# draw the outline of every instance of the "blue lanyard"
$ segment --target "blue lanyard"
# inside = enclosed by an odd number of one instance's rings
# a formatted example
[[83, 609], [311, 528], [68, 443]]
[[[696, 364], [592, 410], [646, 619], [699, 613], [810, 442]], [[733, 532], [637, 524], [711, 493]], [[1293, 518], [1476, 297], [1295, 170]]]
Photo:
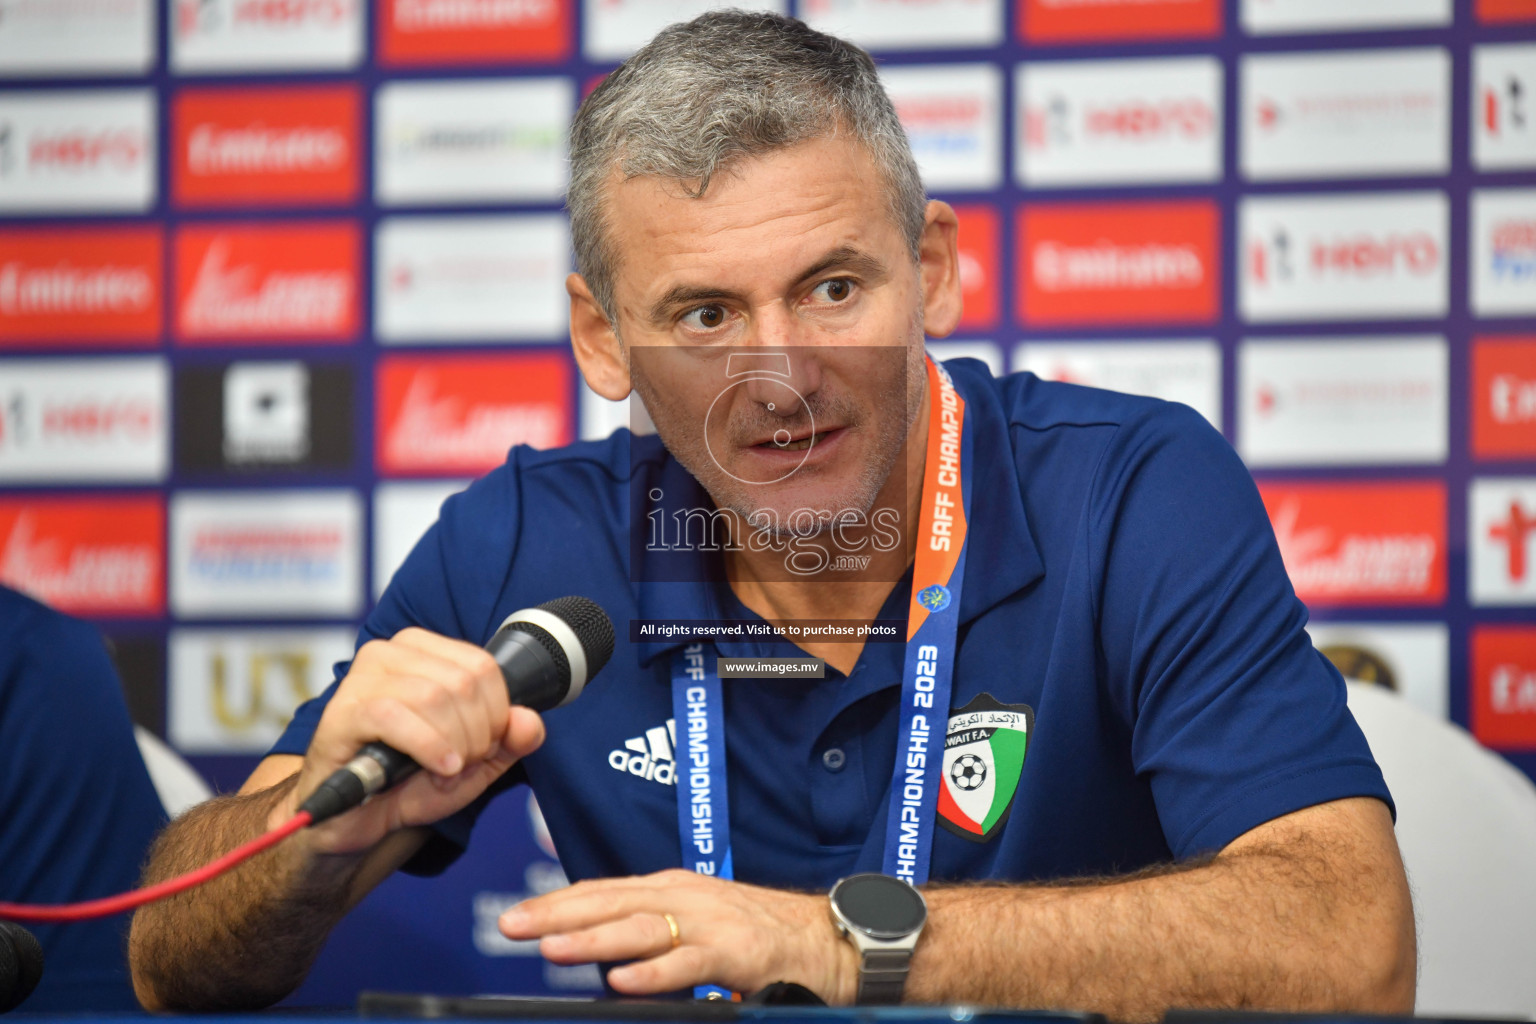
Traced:
[[[722, 688], [717, 671], [707, 667], [703, 645], [693, 644], [685, 647], [673, 664], [673, 710], [676, 729], [675, 749], [678, 823], [683, 865], [698, 873], [730, 880], [734, 875], [730, 844], [729, 807], [726, 787], [725, 742]], [[712, 985], [695, 986], [694, 995], [699, 999], [732, 997], [728, 990]]]
[[[914, 567], [898, 735], [899, 745], [890, 785], [883, 872], [918, 886], [928, 879], [965, 565], [967, 515], [971, 505], [971, 430], [965, 429], [965, 404], [945, 371], [929, 360], [931, 409], [917, 554]], [[673, 663], [673, 705], [676, 733], [678, 825], [683, 864], [699, 873], [732, 879], [722, 685], [701, 644], [684, 647]], [[724, 991], [710, 986], [701, 986], [695, 994]]]

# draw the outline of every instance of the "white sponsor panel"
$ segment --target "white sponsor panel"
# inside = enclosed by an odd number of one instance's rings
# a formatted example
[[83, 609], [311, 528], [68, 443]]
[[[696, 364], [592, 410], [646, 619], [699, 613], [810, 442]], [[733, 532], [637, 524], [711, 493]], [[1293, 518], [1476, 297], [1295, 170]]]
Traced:
[[1426, 319], [1445, 317], [1448, 306], [1448, 201], [1441, 191], [1269, 197], [1246, 197], [1240, 202], [1239, 303], [1244, 319], [1256, 322], [1305, 320]]
[[[631, 55], [664, 28], [678, 22], [686, 22], [707, 11], [739, 6], [726, 0], [583, 0], [583, 52], [588, 60], [599, 62], [618, 62]], [[789, 14], [787, 0], [765, 0], [751, 4], [753, 10], [769, 10], [781, 14]]]
[[1536, 313], [1536, 189], [1473, 190], [1471, 201], [1471, 279], [1470, 300], [1473, 311], [1480, 316], [1504, 316]]
[[153, 205], [156, 189], [155, 95], [151, 89], [0, 92], [0, 212], [33, 213], [76, 211], [143, 211]]
[[1001, 0], [801, 0], [798, 14], [813, 28], [875, 50], [931, 49], [949, 47], [989, 47], [1001, 44], [1005, 40], [1004, 18], [1010, 7]]
[[364, 53], [365, 0], [171, 0], [170, 65], [175, 72], [253, 72], [271, 69], [345, 69], [358, 66]]
[[1444, 462], [1448, 452], [1448, 347], [1442, 336], [1366, 337], [1244, 340], [1238, 355], [1238, 450], [1249, 466], [1392, 464], [1431, 464]]
[[1469, 585], [1471, 603], [1476, 606], [1493, 605], [1536, 605], [1536, 477], [1484, 477], [1472, 479], [1469, 491], [1468, 541]]
[[169, 634], [168, 709], [168, 740], [182, 752], [197, 755], [264, 754], [281, 734], [299, 705], [321, 693], [333, 680], [333, 664], [351, 659], [355, 645], [356, 630], [343, 627], [311, 629], [239, 629], [175, 628]]
[[156, 17], [154, 0], [0, 0], [0, 71], [6, 75], [55, 76], [82, 74], [132, 74], [148, 72], [154, 64]]
[[169, 374], [163, 357], [135, 357], [58, 360], [0, 360], [0, 481], [98, 481], [155, 483], [165, 479], [168, 467]]
[[1471, 128], [1473, 165], [1480, 170], [1509, 170], [1536, 168], [1536, 43], [1477, 46], [1473, 48], [1473, 63]]
[[568, 309], [563, 283], [570, 267], [568, 228], [564, 215], [478, 215], [474, 216], [394, 218], [383, 221], [376, 232], [375, 330], [383, 343], [555, 339], [565, 337]]
[[985, 363], [994, 377], [1002, 377], [1006, 372], [1002, 349], [994, 342], [981, 340], [971, 341], [940, 341], [928, 340], [925, 347], [931, 357], [939, 362], [959, 358], [967, 358], [976, 359]]
[[436, 522], [442, 504], [447, 498], [468, 486], [469, 480], [445, 480], [439, 481], [405, 482], [392, 481], [380, 483], [375, 489], [373, 507], [373, 589], [375, 598], [381, 595], [412, 549], [431, 525]]
[[202, 618], [240, 615], [257, 617], [352, 616], [360, 610], [362, 599], [361, 564], [361, 502], [352, 490], [305, 490], [301, 491], [179, 492], [171, 500], [171, 609], [180, 618]]
[[1150, 59], [1034, 62], [1017, 67], [1018, 124], [1016, 130], [1016, 173], [1021, 184], [1030, 187], [1168, 182], [1207, 182], [1220, 180], [1222, 173], [1222, 65], [1212, 56]]
[[500, 200], [558, 200], [563, 196], [568, 179], [567, 132], [575, 104], [575, 86], [568, 77], [506, 79], [477, 79], [434, 82], [391, 82], [376, 92], [375, 197], [384, 205], [449, 203]]
[[1041, 378], [1180, 402], [1195, 409], [1219, 430], [1222, 423], [1221, 379], [1221, 355], [1219, 345], [1212, 339], [1179, 339], [1164, 341], [1028, 342], [1015, 351], [1014, 370], [1032, 372]]
[[1279, 34], [1309, 32], [1338, 32], [1374, 29], [1420, 27], [1451, 24], [1453, 19], [1453, 0], [1277, 0], [1242, 0], [1241, 19], [1245, 31], [1251, 34]]
[[1449, 165], [1451, 57], [1443, 47], [1244, 55], [1241, 67], [1241, 168], [1249, 180], [1274, 180], [1448, 173]]
[[1384, 686], [1423, 711], [1444, 719], [1449, 717], [1449, 628], [1443, 623], [1397, 623], [1313, 621], [1306, 626], [1314, 646], [1330, 658], [1347, 678]]
[[996, 66], [987, 64], [962, 64], [891, 67], [882, 68], [881, 78], [906, 131], [925, 187], [932, 192], [997, 189], [1002, 179], [1002, 77]]

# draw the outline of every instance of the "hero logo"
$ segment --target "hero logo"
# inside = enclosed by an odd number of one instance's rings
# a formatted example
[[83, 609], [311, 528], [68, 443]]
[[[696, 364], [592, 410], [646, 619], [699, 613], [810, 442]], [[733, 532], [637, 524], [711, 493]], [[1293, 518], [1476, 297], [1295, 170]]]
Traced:
[[0, 123], [0, 175], [19, 165], [30, 173], [80, 173], [104, 166], [118, 171], [132, 171], [145, 160], [147, 140], [142, 132], [125, 128], [108, 128], [94, 131], [78, 129], [35, 133], [26, 140], [24, 160], [18, 161], [11, 155], [10, 140], [13, 133], [10, 125]]
[[256, 25], [287, 27], [314, 23], [341, 24], [354, 15], [355, 7], [353, 0], [178, 0], [176, 18], [179, 33], [183, 35], [221, 30], [227, 26]]
[[1297, 244], [1287, 227], [1281, 225], [1274, 228], [1267, 239], [1253, 241], [1249, 247], [1250, 275], [1259, 284], [1293, 280], [1307, 276], [1314, 278], [1345, 277], [1371, 277], [1401, 273], [1422, 276], [1432, 274], [1440, 267], [1442, 253], [1434, 237], [1424, 231], [1405, 235], [1393, 233], [1380, 236], [1368, 234], [1313, 236], [1304, 239], [1304, 253], [1296, 253]]
[[156, 615], [163, 608], [162, 549], [163, 514], [157, 499], [122, 499], [118, 500], [0, 503], [0, 580], [59, 609], [78, 614], [115, 615]]
[[0, 210], [40, 211], [50, 209], [144, 209], [151, 205], [155, 190], [155, 96], [151, 90], [0, 91]]
[[166, 470], [167, 372], [163, 361], [158, 358], [0, 361], [0, 479], [93, 479], [159, 481]]
[[1371, 484], [1260, 485], [1261, 496], [1269, 513], [1285, 566], [1298, 597], [1311, 605], [1379, 604], [1439, 604], [1445, 597], [1445, 487], [1439, 483], [1381, 483]]
[[173, 20], [171, 64], [175, 71], [226, 70], [253, 70], [263, 68], [344, 68], [357, 64], [363, 51], [361, 0], [177, 0]]
[[351, 224], [248, 228], [185, 227], [178, 241], [179, 332], [186, 338], [299, 337], [338, 340], [350, 337], [356, 329], [356, 291], [357, 234]]
[[1241, 208], [1243, 267], [1240, 298], [1244, 314], [1250, 320], [1335, 319], [1434, 317], [1444, 315], [1448, 303], [1447, 240], [1448, 207], [1443, 193], [1414, 193], [1398, 195], [1372, 194], [1296, 199], [1245, 199]]
[[1485, 170], [1528, 168], [1536, 165], [1536, 97], [1532, 94], [1536, 83], [1536, 45], [1525, 43], [1509, 45], [1486, 45], [1473, 48], [1472, 159], [1477, 168]]
[[1469, 493], [1469, 531], [1470, 591], [1473, 605], [1536, 604], [1536, 478], [1482, 478], [1473, 480]]
[[1221, 65], [1211, 57], [1137, 60], [1030, 63], [1019, 67], [1016, 81], [1022, 98], [1017, 158], [1019, 178], [1027, 187], [1148, 181], [1210, 181], [1220, 177]]
[[1151, 103], [1142, 99], [1131, 99], [1118, 106], [1084, 106], [1080, 116], [1075, 116], [1072, 101], [1057, 93], [1047, 98], [1043, 104], [1026, 108], [1026, 136], [1031, 147], [1044, 150], [1056, 145], [1068, 145], [1074, 142], [1077, 128], [1088, 141], [1107, 139], [1147, 142], [1167, 137], [1197, 139], [1209, 136], [1215, 128], [1215, 112], [1209, 104], [1196, 96]]
[[1507, 72], [1493, 81], [1483, 84], [1480, 95], [1483, 130], [1491, 137], [1498, 138], [1532, 130], [1532, 113], [1529, 108], [1529, 88], [1523, 78], [1517, 73]]

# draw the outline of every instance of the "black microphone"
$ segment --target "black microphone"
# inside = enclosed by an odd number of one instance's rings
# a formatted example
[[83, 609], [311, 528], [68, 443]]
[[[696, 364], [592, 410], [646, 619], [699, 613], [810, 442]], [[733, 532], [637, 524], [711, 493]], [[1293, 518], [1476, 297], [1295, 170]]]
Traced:
[[[582, 596], [569, 596], [509, 615], [485, 647], [501, 668], [512, 703], [541, 711], [561, 706], [577, 698], [593, 675], [606, 665], [614, 649], [614, 628], [608, 616], [596, 603]], [[389, 788], [420, 769], [415, 760], [379, 741], [366, 744], [356, 757], [326, 780], [298, 809], [311, 813], [311, 826], [362, 804], [366, 799]]]
[[44, 962], [43, 951], [38, 941], [29, 931], [14, 923], [0, 920], [0, 1015], [17, 1007], [30, 996], [41, 978]]

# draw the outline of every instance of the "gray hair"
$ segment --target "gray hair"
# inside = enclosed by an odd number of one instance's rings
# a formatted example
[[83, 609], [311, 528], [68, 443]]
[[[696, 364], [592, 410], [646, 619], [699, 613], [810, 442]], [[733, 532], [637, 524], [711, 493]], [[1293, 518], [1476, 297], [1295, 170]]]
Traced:
[[688, 196], [702, 197], [714, 176], [738, 160], [845, 131], [865, 147], [881, 173], [893, 216], [917, 260], [926, 207], [924, 190], [905, 134], [870, 56], [860, 48], [774, 13], [719, 9], [664, 30], [605, 79], [579, 107], [571, 131], [571, 177], [567, 198], [577, 267], [610, 323], [617, 327], [612, 289], [617, 256], [607, 238], [603, 193], [615, 164], [626, 179], [650, 174], [679, 182]]

